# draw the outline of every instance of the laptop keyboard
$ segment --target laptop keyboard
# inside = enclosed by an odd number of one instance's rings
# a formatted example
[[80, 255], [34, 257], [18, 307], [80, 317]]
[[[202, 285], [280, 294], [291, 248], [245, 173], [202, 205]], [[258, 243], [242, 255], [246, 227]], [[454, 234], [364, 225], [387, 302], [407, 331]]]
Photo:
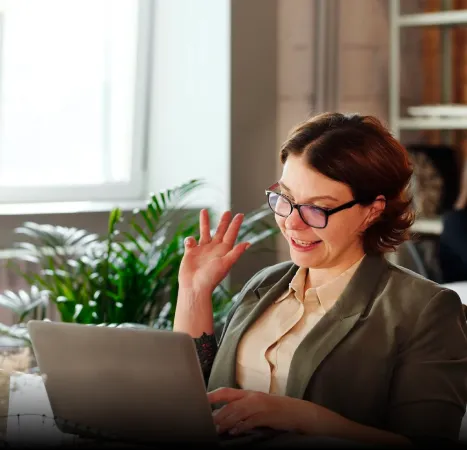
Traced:
[[220, 447], [229, 446], [242, 445], [256, 442], [261, 441], [266, 441], [282, 433], [282, 432], [275, 430], [267, 428], [259, 428], [257, 429], [250, 430], [238, 435], [233, 435], [228, 433], [224, 433], [219, 436], [220, 440]]

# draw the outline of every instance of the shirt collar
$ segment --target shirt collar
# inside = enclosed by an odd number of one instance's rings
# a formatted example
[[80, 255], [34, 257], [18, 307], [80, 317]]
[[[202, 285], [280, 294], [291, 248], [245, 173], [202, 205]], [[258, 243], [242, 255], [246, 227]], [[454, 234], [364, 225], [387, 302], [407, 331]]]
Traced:
[[[333, 306], [342, 293], [363, 259], [363, 257], [338, 276], [327, 283], [316, 288], [310, 288], [316, 290], [317, 297], [326, 312]], [[300, 267], [289, 284], [289, 289], [280, 296], [274, 303], [278, 303], [284, 300], [293, 292], [300, 301], [303, 301], [305, 294], [304, 289], [306, 278], [308, 275], [308, 268]]]

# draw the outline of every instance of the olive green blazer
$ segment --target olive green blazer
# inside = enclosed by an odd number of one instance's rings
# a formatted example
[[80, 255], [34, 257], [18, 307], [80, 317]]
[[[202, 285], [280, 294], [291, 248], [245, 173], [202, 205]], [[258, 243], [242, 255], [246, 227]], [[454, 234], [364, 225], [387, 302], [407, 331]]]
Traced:
[[[467, 400], [467, 326], [462, 304], [457, 294], [408, 270], [388, 262], [383, 256], [365, 256], [346, 288], [334, 305], [308, 334], [298, 347], [292, 358], [286, 390], [286, 395], [311, 401], [332, 410], [353, 421], [411, 437], [431, 437], [457, 439]], [[266, 268], [259, 272], [244, 286], [225, 324], [208, 383], [208, 390], [224, 387], [236, 387], [236, 353], [240, 338], [253, 323], [287, 287], [298, 268], [291, 261]]]

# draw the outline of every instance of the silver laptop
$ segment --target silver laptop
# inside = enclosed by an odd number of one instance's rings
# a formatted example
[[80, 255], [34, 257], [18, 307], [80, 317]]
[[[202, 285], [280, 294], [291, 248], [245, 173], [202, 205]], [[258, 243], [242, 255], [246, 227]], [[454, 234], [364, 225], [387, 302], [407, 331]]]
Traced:
[[193, 339], [187, 334], [169, 331], [106, 327], [45, 321], [29, 321], [28, 326], [34, 352], [41, 374], [45, 374], [45, 387], [57, 425], [62, 432], [92, 437], [108, 438], [135, 443], [180, 442], [218, 444], [220, 440], [216, 432], [212, 417], [212, 410], [206, 395], [206, 389]]

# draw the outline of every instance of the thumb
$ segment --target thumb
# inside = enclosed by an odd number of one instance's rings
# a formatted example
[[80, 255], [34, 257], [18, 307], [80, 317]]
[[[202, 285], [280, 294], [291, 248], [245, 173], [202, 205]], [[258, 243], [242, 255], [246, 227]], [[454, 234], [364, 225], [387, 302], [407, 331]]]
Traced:
[[196, 240], [191, 236], [187, 237], [186, 237], [184, 241], [185, 248], [188, 249], [192, 248], [196, 246]]
[[237, 245], [224, 256], [223, 258], [227, 263], [231, 267], [240, 257], [251, 245], [249, 242], [245, 242]]

